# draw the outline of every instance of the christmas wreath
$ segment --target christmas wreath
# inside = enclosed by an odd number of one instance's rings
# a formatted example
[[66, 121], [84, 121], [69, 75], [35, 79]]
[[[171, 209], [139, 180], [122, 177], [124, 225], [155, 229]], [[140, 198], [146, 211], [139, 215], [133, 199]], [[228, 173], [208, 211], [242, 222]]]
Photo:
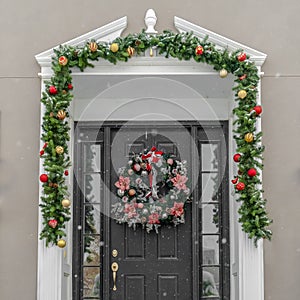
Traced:
[[129, 227], [136, 227], [137, 224], [141, 224], [149, 232], [154, 229], [158, 234], [158, 228], [163, 224], [170, 224], [177, 225], [185, 222], [184, 213], [187, 201], [189, 198], [190, 190], [187, 184], [188, 179], [187, 174], [186, 161], [180, 161], [175, 159], [170, 155], [157, 150], [154, 146], [150, 151], [146, 150], [139, 154], [131, 153], [127, 166], [120, 168], [118, 181], [115, 183], [116, 189], [116, 194], [119, 200], [118, 202], [112, 205], [112, 215], [118, 223], [127, 223]]

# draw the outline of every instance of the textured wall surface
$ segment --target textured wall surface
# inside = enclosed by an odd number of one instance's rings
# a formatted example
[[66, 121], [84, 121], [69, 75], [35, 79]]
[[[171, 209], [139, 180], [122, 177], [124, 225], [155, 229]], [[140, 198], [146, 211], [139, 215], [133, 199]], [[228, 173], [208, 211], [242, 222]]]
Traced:
[[39, 110], [40, 80], [37, 76], [39, 67], [35, 60], [34, 55], [89, 31], [125, 15], [128, 15], [128, 28], [125, 33], [140, 31], [144, 26], [144, 14], [149, 7], [155, 9], [158, 19], [157, 30], [173, 29], [173, 16], [178, 16], [265, 53], [269, 56], [263, 68], [265, 75], [262, 81], [262, 97], [264, 108], [263, 122], [265, 154], [264, 188], [270, 214], [274, 221], [272, 228], [274, 232], [273, 242], [265, 242], [265, 296], [266, 300], [300, 299], [300, 227], [299, 223], [300, 207], [299, 201], [300, 189], [300, 143], [299, 139], [300, 119], [300, 105], [298, 88], [300, 84], [299, 33], [300, 20], [298, 16], [300, 1], [294, 0], [288, 2], [267, 0], [241, 1], [237, 0], [227, 1], [199, 1], [194, 0], [178, 1], [120, 1], [112, 0], [107, 2], [92, 0], [85, 1], [73, 0], [16, 1], [2, 0], [0, 4], [0, 30], [1, 34], [0, 59], [0, 109], [1, 113], [0, 134], [0, 298], [8, 300], [31, 300], [36, 299], [37, 242], [39, 123]]

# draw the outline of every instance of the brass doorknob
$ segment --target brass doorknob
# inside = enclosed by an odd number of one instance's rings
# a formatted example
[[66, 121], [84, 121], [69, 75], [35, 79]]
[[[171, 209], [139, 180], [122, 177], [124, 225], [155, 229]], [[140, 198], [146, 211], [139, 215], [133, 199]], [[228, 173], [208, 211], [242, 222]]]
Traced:
[[113, 262], [111, 266], [111, 267], [113, 274], [113, 291], [116, 291], [117, 290], [116, 283], [117, 272], [119, 267], [117, 262]]

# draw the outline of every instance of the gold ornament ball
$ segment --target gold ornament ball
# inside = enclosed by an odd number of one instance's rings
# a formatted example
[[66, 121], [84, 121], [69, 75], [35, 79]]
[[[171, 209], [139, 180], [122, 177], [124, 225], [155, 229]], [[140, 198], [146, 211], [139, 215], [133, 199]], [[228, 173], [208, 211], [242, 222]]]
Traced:
[[59, 110], [57, 114], [57, 118], [60, 120], [63, 120], [66, 116], [66, 112], [63, 110]]
[[56, 146], [55, 150], [57, 154], [63, 154], [64, 152], [64, 148], [61, 146]]
[[63, 239], [61, 239], [57, 241], [57, 245], [58, 247], [63, 248], [66, 246], [66, 241]]
[[140, 165], [142, 169], [146, 169], [147, 166], [146, 163], [141, 163]]
[[71, 205], [71, 201], [68, 199], [63, 199], [61, 202], [62, 206], [65, 208], [67, 208]]
[[133, 189], [130, 189], [128, 192], [129, 196], [134, 196], [136, 193], [137, 192]]
[[92, 42], [89, 44], [89, 48], [91, 52], [96, 52], [98, 48], [98, 46], [96, 42]]
[[67, 65], [68, 61], [68, 59], [64, 56], [60, 56], [58, 61], [61, 66], [63, 66]]
[[249, 143], [251, 143], [254, 139], [254, 137], [252, 133], [247, 133], [244, 137], [245, 141]]
[[127, 52], [129, 55], [130, 56], [134, 55], [135, 49], [134, 48], [129, 46], [127, 49]]
[[221, 69], [219, 73], [219, 75], [221, 78], [225, 78], [228, 74], [227, 70], [225, 69]]
[[115, 53], [116, 52], [119, 50], [119, 45], [116, 43], [112, 43], [110, 47], [110, 50]]
[[247, 92], [244, 90], [240, 90], [238, 93], [238, 97], [241, 99], [243, 99], [247, 96]]
[[149, 53], [150, 57], [153, 57], [154, 54], [153, 49], [151, 46]]

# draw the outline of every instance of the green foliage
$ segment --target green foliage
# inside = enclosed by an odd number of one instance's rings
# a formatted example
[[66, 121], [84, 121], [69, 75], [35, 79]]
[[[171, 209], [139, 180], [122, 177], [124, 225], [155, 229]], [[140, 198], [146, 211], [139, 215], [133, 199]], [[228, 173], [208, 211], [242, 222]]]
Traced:
[[[257, 105], [257, 89], [259, 81], [258, 71], [254, 63], [249, 60], [239, 61], [236, 56], [241, 53], [241, 49], [234, 52], [219, 49], [206, 38], [202, 40], [194, 36], [192, 32], [176, 34], [167, 30], [161, 34], [154, 36], [148, 36], [144, 31], [137, 34], [130, 34], [123, 38], [117, 38], [113, 42], [118, 44], [119, 48], [118, 52], [111, 52], [109, 43], [103, 42], [96, 43], [98, 47], [96, 51], [91, 51], [89, 47], [90, 40], [83, 46], [78, 47], [68, 46], [62, 46], [54, 50], [55, 54], [52, 61], [53, 77], [46, 83], [45, 91], [41, 100], [45, 107], [42, 127], [43, 129], [42, 140], [48, 143], [43, 156], [45, 171], [49, 177], [49, 182], [42, 184], [44, 193], [41, 208], [44, 220], [44, 227], [39, 237], [46, 240], [47, 245], [51, 243], [56, 244], [57, 240], [65, 235], [65, 222], [69, 220], [70, 210], [61, 206], [61, 201], [67, 194], [67, 188], [64, 177], [64, 169], [70, 166], [70, 159], [68, 155], [69, 128], [68, 121], [61, 120], [56, 117], [59, 110], [67, 111], [73, 96], [67, 86], [72, 83], [71, 68], [76, 67], [83, 71], [88, 67], [93, 67], [91, 62], [103, 59], [115, 64], [128, 61], [131, 57], [127, 51], [128, 47], [134, 48], [136, 54], [140, 55], [150, 48], [156, 49], [161, 56], [176, 58], [180, 60], [193, 60], [199, 63], [206, 63], [212, 66], [217, 71], [224, 69], [236, 76], [234, 89], [237, 105], [233, 111], [235, 118], [234, 138], [237, 145], [237, 151], [242, 155], [238, 165], [239, 173], [238, 180], [247, 186], [241, 191], [237, 191], [241, 205], [239, 210], [240, 216], [239, 220], [244, 231], [256, 242], [260, 239], [270, 239], [272, 234], [268, 227], [272, 221], [267, 217], [266, 207], [266, 200], [262, 198], [261, 182], [259, 176], [251, 177], [247, 175], [247, 170], [254, 168], [259, 172], [262, 168], [262, 154], [264, 149], [261, 143], [261, 133], [256, 133], [257, 116], [252, 108]], [[246, 133], [254, 133], [254, 139], [252, 143], [245, 142], [244, 137]], [[58, 222], [58, 226], [54, 229], [48, 226], [48, 221], [55, 218]], [[237, 95], [240, 89], [247, 91], [247, 96], [243, 99], [239, 99]], [[195, 49], [200, 44], [204, 50], [202, 55], [196, 55]], [[58, 59], [64, 55], [68, 60], [67, 65], [61, 65]], [[64, 147], [64, 154], [56, 154], [55, 149], [58, 145]], [[56, 86], [57, 94], [53, 95], [49, 93], [49, 86]], [[58, 187], [48, 186], [50, 182], [57, 183]]]

